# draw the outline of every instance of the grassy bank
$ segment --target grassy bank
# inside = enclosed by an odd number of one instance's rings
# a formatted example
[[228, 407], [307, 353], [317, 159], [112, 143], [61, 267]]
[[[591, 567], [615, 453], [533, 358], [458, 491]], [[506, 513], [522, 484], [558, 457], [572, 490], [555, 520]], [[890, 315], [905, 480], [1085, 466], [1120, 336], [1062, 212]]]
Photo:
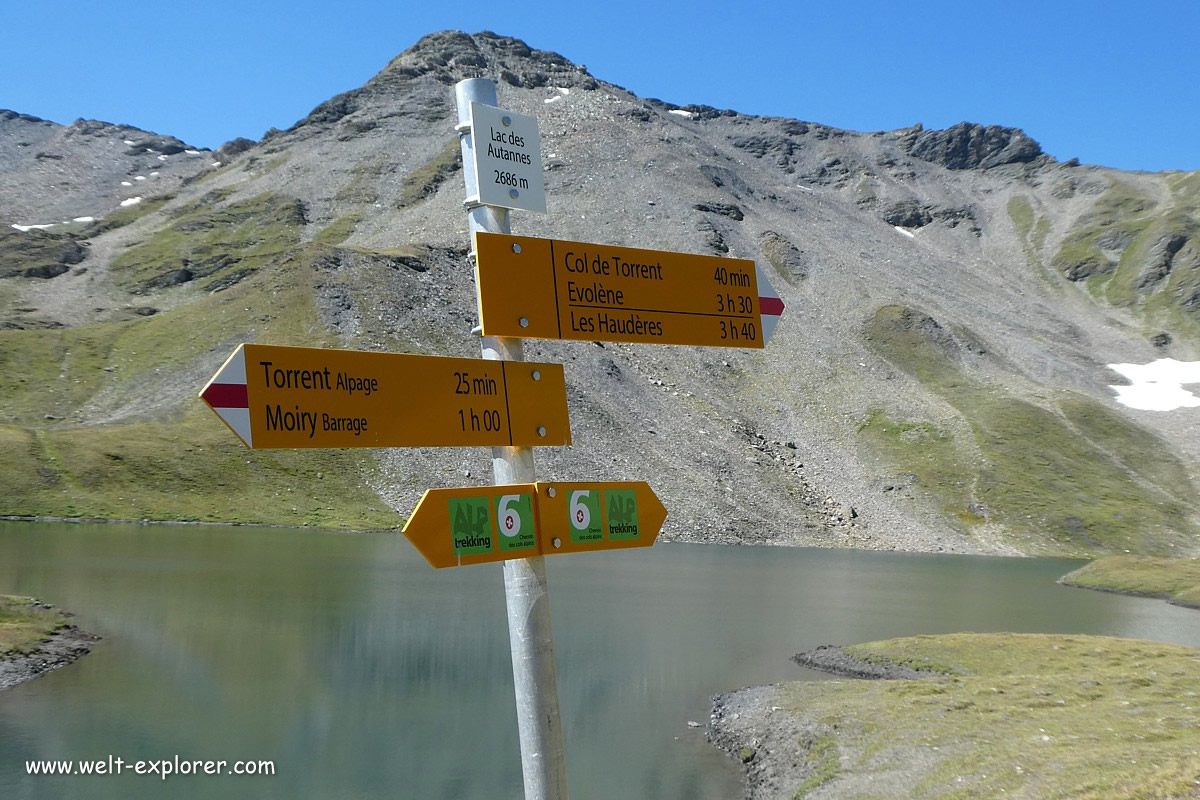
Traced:
[[[395, 528], [404, 522], [368, 487], [378, 468], [373, 454], [365, 450], [246, 450], [195, 395], [239, 342], [263, 341], [315, 347], [340, 345], [323, 325], [314, 301], [317, 260], [330, 252], [322, 244], [300, 247], [301, 219], [294, 200], [270, 194], [220, 208], [206, 198], [172, 213], [169, 228], [123, 251], [112, 267], [123, 286], [136, 287], [178, 268], [182, 252], [195, 270], [229, 285], [219, 292], [205, 291], [197, 279], [170, 290], [197, 293], [195, 299], [149, 315], [48, 330], [0, 330], [0, 370], [12, 378], [0, 383], [0, 515], [272, 524], [358, 530]], [[348, 220], [332, 229], [324, 240], [344, 238], [353, 228]], [[154, 295], [138, 295], [141, 305]]]
[[1060, 582], [1066, 585], [1161, 598], [1182, 605], [1200, 608], [1200, 558], [1180, 559], [1155, 558], [1136, 556], [1111, 556], [1099, 559], [1063, 577]]
[[778, 688], [755, 733], [765, 737], [786, 730], [769, 756], [774, 770], [787, 772], [789, 763], [809, 765], [780, 786], [787, 796], [928, 798], [1018, 797], [1037, 798], [1200, 798], [1200, 651], [1172, 645], [1104, 637], [997, 634], [958, 634], [897, 639], [845, 648], [849, 655], [874, 662], [897, 663], [938, 672], [923, 680], [831, 681], [797, 682]]
[[52, 634], [68, 625], [67, 616], [60, 611], [39, 604], [31, 598], [6, 595], [0, 595], [0, 660], [17, 657], [31, 653]]

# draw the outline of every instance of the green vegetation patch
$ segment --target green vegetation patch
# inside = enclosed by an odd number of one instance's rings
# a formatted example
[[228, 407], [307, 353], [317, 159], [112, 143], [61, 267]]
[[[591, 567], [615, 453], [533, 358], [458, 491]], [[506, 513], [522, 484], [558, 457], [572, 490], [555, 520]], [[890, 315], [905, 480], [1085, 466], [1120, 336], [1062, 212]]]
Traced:
[[1034, 212], [1029, 200], [1023, 195], [1015, 195], [1008, 201], [1007, 211], [1020, 237], [1024, 240], [1028, 239], [1033, 229], [1034, 221]]
[[783, 711], [827, 729], [841, 757], [835, 773], [822, 783], [831, 796], [839, 796], [840, 780], [847, 779], [847, 790], [878, 781], [912, 798], [963, 798], [1013, 796], [1080, 799], [1195, 797], [1200, 791], [1200, 651], [1173, 645], [1103, 637], [997, 634], [959, 634], [898, 639], [847, 647], [851, 655], [900, 663], [939, 665], [951, 675], [920, 680], [823, 681], [787, 683]]
[[1063, 577], [1060, 582], [1072, 586], [1099, 589], [1166, 599], [1179, 604], [1200, 607], [1200, 558], [1169, 559], [1124, 555], [1116, 555], [1099, 559]]
[[[974, 388], [947, 399], [956, 405], [972, 426], [986, 465], [979, 477], [977, 496], [1010, 530], [1021, 533], [1036, 546], [1026, 552], [1038, 552], [1037, 540], [1049, 536], [1048, 552], [1077, 554], [1125, 550], [1164, 555], [1196, 533], [1187, 507], [1155, 487], [1116, 447], [1099, 445], [1065, 422], [1057, 412]], [[1100, 408], [1087, 398], [1075, 397], [1070, 401], [1079, 406]], [[1127, 424], [1127, 428], [1151, 438], [1150, 434]]]
[[801, 743], [805, 751], [805, 767], [809, 774], [793, 793], [793, 798], [803, 798], [811, 791], [830, 782], [838, 773], [839, 755], [836, 735], [826, 734]]
[[949, 433], [927, 422], [903, 422], [892, 419], [882, 409], [872, 409], [858, 428], [859, 438], [874, 452], [883, 455], [888, 462], [900, 466], [921, 489], [939, 500], [944, 510], [964, 525], [973, 525], [985, 521], [972, 501], [973, 482], [979, 470], [970, 456], [960, 452], [960, 446]]
[[1003, 388], [968, 376], [963, 365], [986, 356], [986, 349], [969, 331], [945, 327], [917, 311], [896, 305], [881, 308], [867, 324], [867, 343], [878, 354], [919, 381], [954, 407], [971, 427], [978, 456], [974, 458], [946, 434], [925, 421], [895, 421], [878, 409], [871, 411], [859, 429], [861, 440], [918, 480], [958, 522], [966, 526], [982, 521], [1002, 522], [1018, 549], [1031, 553], [1085, 555], [1118, 551], [1164, 556], [1187, 544], [1198, 533], [1190, 518], [1195, 491], [1185, 468], [1158, 438], [1087, 397], [1065, 393], [1043, 407], [1017, 398]]
[[59, 233], [38, 229], [20, 231], [4, 225], [0, 230], [0, 278], [26, 277], [37, 278], [51, 278], [69, 271], [72, 266], [83, 261], [89, 255], [85, 245], [77, 235], [70, 233]]
[[227, 186], [214, 189], [188, 202], [181, 204], [169, 212], [169, 216], [173, 219], [180, 219], [209, 210], [228, 199], [236, 189], [232, 186]]
[[268, 523], [352, 529], [393, 528], [402, 521], [365, 486], [376, 467], [367, 450], [247, 451], [197, 397], [200, 388], [238, 343], [260, 341], [303, 346], [331, 346], [334, 342], [313, 308], [313, 261], [326, 251], [311, 245], [292, 259], [229, 289], [147, 318], [51, 331], [0, 331], [0, 370], [13, 377], [0, 385], [0, 513], [11, 515]]
[[1168, 203], [1156, 203], [1126, 182], [1114, 181], [1088, 212], [1078, 219], [1052, 259], [1053, 265], [1071, 281], [1085, 281], [1090, 296], [1099, 302], [1134, 309], [1151, 329], [1169, 329], [1175, 337], [1200, 341], [1200, 172], [1168, 176], [1164, 180], [1171, 194]]
[[338, 529], [381, 529], [397, 527], [402, 521], [366, 486], [376, 467], [366, 450], [246, 450], [207, 408], [197, 407], [179, 420], [31, 432], [0, 425], [0, 441], [10, 446], [0, 470], [0, 489], [5, 497], [0, 512], [9, 515], [296, 525]]
[[1112, 272], [1115, 268], [1095, 242], [1101, 231], [1094, 229], [1089, 229], [1070, 233], [1062, 243], [1052, 262], [1069, 280], [1076, 281]]
[[1118, 270], [1119, 264], [1105, 253], [1123, 253], [1143, 235], [1151, 223], [1156, 204], [1128, 184], [1115, 180], [1097, 200], [1090, 211], [1079, 219], [1073, 231], [1064, 239], [1052, 262], [1069, 279], [1075, 281], [1110, 275]]
[[946, 327], [931, 317], [918, 310], [898, 305], [888, 305], [879, 308], [866, 325], [865, 334], [868, 345], [877, 353], [911, 376], [938, 390], [950, 390], [968, 382], [960, 367], [967, 358], [985, 353], [986, 349], [974, 334], [960, 327]]
[[68, 625], [67, 617], [62, 612], [37, 603], [33, 598], [7, 595], [0, 595], [0, 661], [35, 652], [39, 644], [45, 641], [55, 632]]
[[1196, 492], [1184, 464], [1164, 447], [1162, 441], [1146, 429], [1136, 425], [1114, 410], [1080, 395], [1067, 394], [1059, 397], [1057, 406], [1069, 424], [1098, 449], [1106, 451], [1110, 458], [1125, 466], [1128, 471], [1141, 476], [1176, 500], [1190, 502]]
[[118, 284], [128, 289], [141, 292], [195, 281], [208, 290], [224, 287], [284, 257], [298, 246], [306, 220], [303, 206], [298, 199], [267, 193], [218, 208], [207, 204], [188, 210], [144, 242], [129, 247], [114, 259], [111, 272]]
[[1040, 253], [1043, 248], [1051, 230], [1051, 222], [1049, 216], [1040, 216], [1037, 221], [1033, 234], [1031, 238], [1031, 242], [1036, 252]]
[[445, 145], [431, 160], [403, 179], [396, 205], [397, 210], [408, 208], [434, 195], [445, 181], [461, 168], [461, 149], [457, 139], [451, 139]]
[[1052, 277], [1046, 270], [1042, 257], [1042, 251], [1051, 228], [1049, 216], [1037, 216], [1033, 206], [1026, 195], [1015, 195], [1010, 198], [1007, 207], [1008, 213], [1020, 240], [1028, 264], [1037, 270], [1038, 274], [1051, 285], [1055, 285]]
[[1125, 229], [1134, 234], [1132, 242], [1122, 253], [1115, 273], [1105, 286], [1105, 297], [1112, 305], [1133, 306], [1146, 294], [1158, 289], [1157, 281], [1151, 282], [1147, 270], [1151, 267], [1153, 247], [1165, 237], [1176, 233], [1185, 236], [1194, 236], [1200, 231], [1200, 227], [1177, 214], [1170, 214], [1158, 219], [1137, 221], [1125, 225]]
[[66, 416], [90, 397], [109, 374], [103, 370], [109, 364], [114, 341], [129, 324], [115, 324], [45, 330], [22, 330], [0, 331], [0, 370], [9, 378], [0, 382], [0, 421], [49, 421]]
[[1082, 223], [1102, 227], [1115, 224], [1144, 214], [1155, 209], [1158, 203], [1142, 194], [1130, 184], [1114, 180], [1107, 191], [1100, 195], [1090, 212], [1081, 219]]
[[361, 161], [355, 164], [350, 182], [339, 190], [335, 199], [340, 203], [347, 203], [361, 206], [374, 204], [379, 201], [378, 189], [379, 181], [384, 172], [385, 164], [381, 161]]
[[175, 197], [169, 194], [142, 199], [139, 203], [119, 209], [96, 221], [89, 224], [82, 230], [81, 235], [86, 238], [91, 238], [128, 225], [159, 210]]
[[324, 247], [332, 247], [340, 244], [352, 235], [361, 220], [361, 214], [351, 213], [339, 217], [318, 233], [314, 239], [316, 245]]
[[319, 346], [331, 344], [323, 327], [318, 326], [313, 300], [311, 260], [316, 248], [289, 263], [262, 273], [226, 291], [206, 295], [180, 307], [148, 317], [54, 330], [0, 330], [0, 369], [11, 378], [0, 382], [0, 421], [30, 428], [58, 427], [76, 422], [79, 409], [91, 408], [96, 415], [128, 416], [174, 413], [190, 406], [207, 375], [196, 374], [197, 357], [219, 347], [231, 350], [237, 343], [262, 339], [297, 345]]

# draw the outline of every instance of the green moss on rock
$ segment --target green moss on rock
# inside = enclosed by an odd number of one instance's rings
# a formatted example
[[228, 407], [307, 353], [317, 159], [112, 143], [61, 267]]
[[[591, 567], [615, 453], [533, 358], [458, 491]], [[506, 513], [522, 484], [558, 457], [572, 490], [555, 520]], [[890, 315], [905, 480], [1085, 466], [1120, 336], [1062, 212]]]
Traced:
[[140, 292], [194, 282], [209, 290], [228, 287], [231, 278], [242, 279], [268, 264], [279, 261], [298, 246], [306, 219], [303, 204], [293, 198], [268, 193], [220, 207], [204, 204], [186, 211], [147, 240], [129, 247], [114, 259], [112, 269], [113, 278], [125, 288]]

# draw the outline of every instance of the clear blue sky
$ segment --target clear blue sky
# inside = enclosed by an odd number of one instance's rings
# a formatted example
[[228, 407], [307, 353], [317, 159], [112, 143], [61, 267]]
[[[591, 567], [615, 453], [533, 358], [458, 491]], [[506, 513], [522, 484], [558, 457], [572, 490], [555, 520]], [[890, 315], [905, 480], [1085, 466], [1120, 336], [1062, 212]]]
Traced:
[[359, 86], [424, 34], [443, 29], [492, 30], [587, 65], [593, 75], [647, 97], [802, 119], [855, 130], [887, 130], [919, 123], [940, 129], [964, 120], [1021, 127], [1055, 157], [1130, 169], [1200, 169], [1200, 3], [1190, 0], [925, 2], [788, 1], [771, 3], [689, 2], [546, 3], [541, 0], [473, 0], [469, 2], [214, 0], [199, 3], [13, 2], [3, 8], [0, 56], [0, 106], [69, 124], [77, 116], [127, 123], [213, 149], [236, 135], [257, 139], [270, 127], [286, 128], [332, 95]]

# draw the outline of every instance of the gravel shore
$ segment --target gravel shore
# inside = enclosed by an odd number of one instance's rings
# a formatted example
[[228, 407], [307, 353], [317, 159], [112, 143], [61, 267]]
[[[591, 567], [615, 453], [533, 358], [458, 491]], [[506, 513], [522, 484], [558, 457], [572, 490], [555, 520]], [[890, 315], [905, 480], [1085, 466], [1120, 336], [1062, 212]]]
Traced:
[[6, 689], [71, 663], [90, 651], [100, 637], [80, 630], [74, 626], [69, 626], [56, 632], [33, 653], [12, 658], [0, 660], [0, 690]]
[[[785, 711], [784, 684], [747, 688], [714, 696], [707, 735], [710, 742], [742, 763], [745, 771], [745, 800], [791, 800], [796, 794], [796, 787], [811, 782], [814, 788], [820, 784], [820, 774], [827, 762], [822, 756], [823, 744], [834, 732], [833, 728], [817, 720]], [[805, 667], [851, 679], [921, 679], [938, 675], [895, 664], [868, 662], [850, 655], [838, 646], [822, 646], [793, 656], [793, 660]]]

